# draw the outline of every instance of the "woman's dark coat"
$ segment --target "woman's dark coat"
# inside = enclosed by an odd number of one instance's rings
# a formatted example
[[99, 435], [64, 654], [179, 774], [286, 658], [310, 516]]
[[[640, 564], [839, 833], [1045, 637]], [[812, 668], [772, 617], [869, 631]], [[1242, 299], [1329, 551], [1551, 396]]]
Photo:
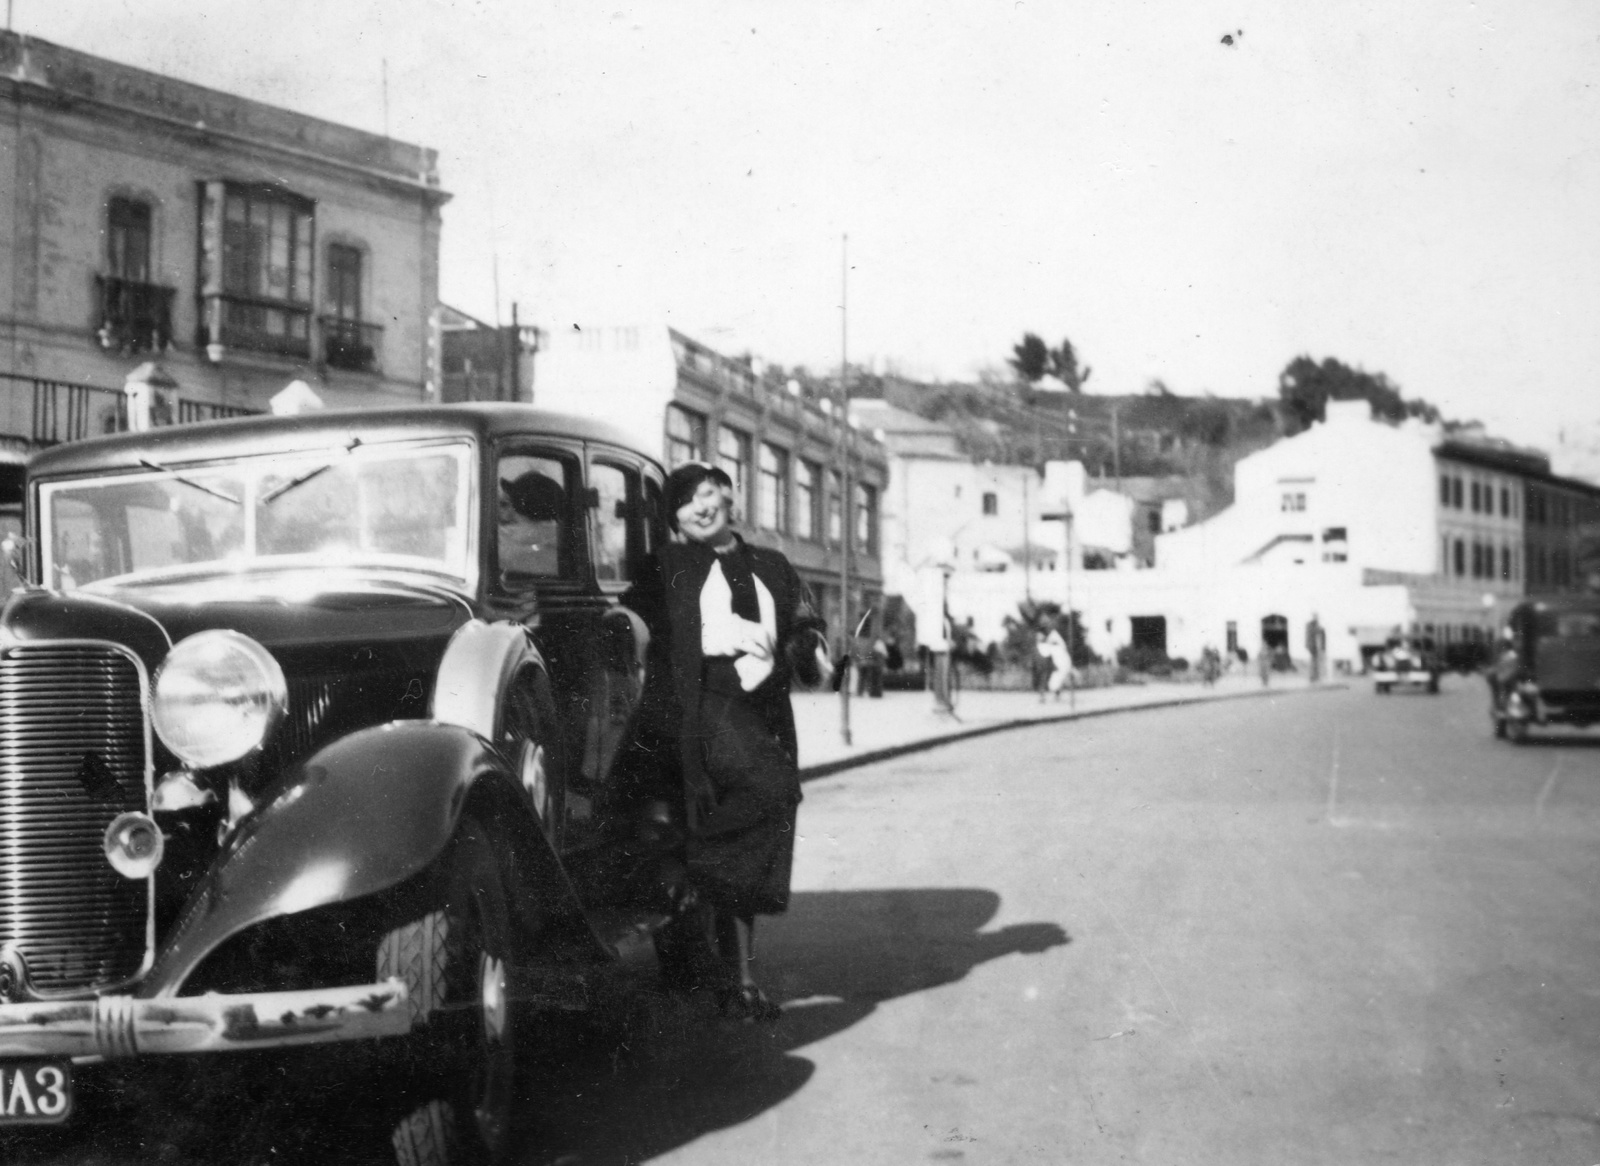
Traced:
[[695, 883], [716, 903], [742, 915], [783, 911], [787, 904], [796, 807], [800, 799], [795, 725], [789, 698], [795, 655], [804, 655], [821, 624], [812, 613], [805, 588], [789, 561], [778, 551], [740, 543], [733, 549], [772, 595], [777, 639], [772, 672], [754, 691], [730, 695], [706, 689], [699, 597], [719, 553], [699, 543], [667, 543], [649, 560], [623, 602], [642, 616], [651, 633], [651, 664], [642, 713], [647, 720], [677, 739], [691, 809], [690, 870]]

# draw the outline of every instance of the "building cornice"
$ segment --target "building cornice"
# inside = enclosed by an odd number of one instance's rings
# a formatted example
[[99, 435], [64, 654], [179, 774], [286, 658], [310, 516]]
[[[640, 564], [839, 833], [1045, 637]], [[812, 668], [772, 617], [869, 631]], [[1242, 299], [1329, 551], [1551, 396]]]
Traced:
[[436, 151], [121, 64], [14, 33], [0, 31], [0, 81], [9, 100], [64, 110], [89, 109], [158, 128], [176, 137], [205, 145], [222, 144], [324, 168], [415, 197], [437, 209], [452, 197], [439, 186]]

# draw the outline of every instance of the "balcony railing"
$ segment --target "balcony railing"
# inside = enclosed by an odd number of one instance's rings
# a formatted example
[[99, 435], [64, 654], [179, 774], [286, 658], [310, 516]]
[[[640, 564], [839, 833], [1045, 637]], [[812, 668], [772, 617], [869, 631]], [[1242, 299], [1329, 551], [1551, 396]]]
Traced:
[[324, 363], [333, 368], [357, 371], [377, 371], [383, 332], [382, 326], [343, 318], [320, 317]]
[[228, 294], [215, 294], [205, 297], [198, 342], [203, 347], [220, 346], [308, 359], [311, 352], [309, 307]]
[[102, 347], [124, 354], [165, 351], [172, 343], [172, 305], [175, 289], [108, 276], [96, 275], [98, 322], [95, 335]]
[[[120, 390], [0, 371], [0, 438], [22, 439], [37, 448], [128, 430], [128, 413], [125, 394]], [[174, 409], [165, 409], [165, 415], [182, 424], [255, 414], [257, 410], [194, 399], [179, 396]]]

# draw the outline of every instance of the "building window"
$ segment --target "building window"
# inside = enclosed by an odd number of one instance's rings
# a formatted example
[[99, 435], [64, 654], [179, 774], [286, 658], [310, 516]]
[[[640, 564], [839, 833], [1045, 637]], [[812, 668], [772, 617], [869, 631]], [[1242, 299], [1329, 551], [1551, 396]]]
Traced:
[[1153, 535], [1159, 535], [1161, 533], [1161, 512], [1158, 508], [1153, 508], [1148, 511], [1147, 518], [1148, 532]]
[[810, 461], [798, 459], [795, 468], [795, 533], [801, 538], [814, 540], [819, 537], [820, 512], [817, 494], [820, 476], [820, 468]]
[[1470, 482], [1470, 508], [1473, 513], [1477, 513], [1484, 509], [1482, 505], [1482, 489], [1477, 481]]
[[1475, 539], [1471, 544], [1471, 577], [1480, 579], [1484, 574], [1484, 547]]
[[213, 182], [206, 184], [201, 214], [202, 344], [262, 351], [303, 358], [310, 356], [313, 223], [312, 202], [275, 187]]
[[1502, 486], [1499, 491], [1500, 503], [1500, 513], [1502, 517], [1510, 518], [1511, 514], [1511, 495], [1508, 487]]
[[750, 511], [750, 492], [752, 484], [751, 465], [751, 438], [747, 434], [728, 426], [720, 426], [718, 436], [717, 463], [733, 481], [735, 497], [739, 513], [747, 515]]
[[842, 543], [843, 534], [842, 511], [842, 477], [838, 471], [830, 470], [827, 476], [828, 481], [827, 496], [827, 538], [830, 544], [838, 545]]
[[1452, 499], [1451, 504], [1456, 509], [1463, 509], [1463, 486], [1462, 479], [1458, 477], [1451, 478]]
[[869, 485], [858, 482], [855, 486], [855, 548], [860, 554], [877, 555], [876, 490]]
[[1459, 577], [1466, 576], [1466, 550], [1464, 542], [1459, 539], [1455, 539], [1453, 545], [1454, 574]]
[[1500, 569], [1501, 579], [1509, 581], [1512, 577], [1512, 553], [1510, 547], [1502, 547], [1500, 553], [1501, 571]]
[[759, 525], [764, 529], [784, 533], [789, 531], [788, 452], [778, 447], [764, 442], [760, 445], [758, 511]]
[[1439, 480], [1440, 490], [1439, 502], [1442, 507], [1449, 507], [1451, 502], [1451, 493], [1450, 478], [1446, 475], [1441, 475]]
[[326, 364], [336, 368], [364, 371], [374, 370], [382, 333], [381, 327], [363, 322], [363, 277], [364, 257], [360, 248], [342, 244], [330, 244], [327, 250], [326, 313], [322, 318], [323, 354]]
[[112, 278], [137, 283], [150, 283], [152, 221], [151, 208], [147, 203], [127, 198], [112, 198], [108, 204], [106, 233], [108, 249], [107, 271]]
[[667, 435], [666, 446], [668, 468], [672, 469], [691, 461], [703, 461], [706, 457], [707, 420], [703, 415], [689, 411], [675, 404], [667, 407], [666, 426]]
[[171, 306], [174, 289], [155, 286], [151, 281], [152, 210], [148, 204], [134, 199], [114, 198], [108, 203], [106, 219], [106, 275], [97, 276], [99, 319], [95, 335], [102, 348], [125, 354], [147, 351], [164, 351], [171, 344]]
[[982, 514], [985, 516], [994, 516], [998, 514], [998, 498], [996, 492], [984, 492], [982, 496]]

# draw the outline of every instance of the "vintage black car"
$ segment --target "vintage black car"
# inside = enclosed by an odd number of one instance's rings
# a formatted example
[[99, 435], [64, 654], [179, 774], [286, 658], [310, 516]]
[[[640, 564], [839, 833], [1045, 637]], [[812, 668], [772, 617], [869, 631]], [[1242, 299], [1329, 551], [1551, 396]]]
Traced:
[[1509, 615], [1504, 649], [1487, 674], [1491, 699], [1490, 712], [1495, 734], [1519, 744], [1526, 742], [1532, 727], [1559, 724], [1586, 727], [1600, 722], [1600, 595], [1549, 596], [1519, 603]]
[[617, 601], [641, 560], [664, 535], [661, 467], [602, 425], [513, 405], [465, 405], [245, 419], [85, 441], [36, 456], [28, 479], [29, 585], [5, 602], [0, 628], [0, 1123], [63, 1121], [73, 1108], [72, 1070], [104, 1060], [389, 1038], [425, 1079], [395, 1118], [394, 1144], [402, 1163], [497, 1157], [505, 1148], [521, 1005], [582, 1008], [596, 968], [671, 919], [670, 871], [682, 816], [678, 780], [636, 723], [647, 659], [644, 625]]

